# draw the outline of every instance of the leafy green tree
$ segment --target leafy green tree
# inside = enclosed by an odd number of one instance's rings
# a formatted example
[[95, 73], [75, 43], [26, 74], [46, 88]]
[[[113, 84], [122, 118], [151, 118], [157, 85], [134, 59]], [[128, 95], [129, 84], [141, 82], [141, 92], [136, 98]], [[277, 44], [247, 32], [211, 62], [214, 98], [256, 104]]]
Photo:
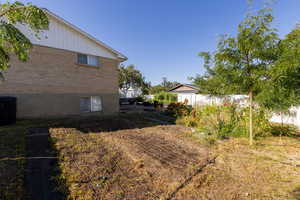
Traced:
[[151, 82], [144, 81], [146, 80], [144, 78], [143, 84], [141, 88], [142, 94], [145, 95], [149, 95], [150, 94]]
[[270, 10], [264, 9], [259, 11], [257, 15], [247, 15], [245, 19], [238, 25], [238, 32], [235, 37], [223, 36], [219, 41], [216, 52], [213, 54], [206, 52], [198, 54], [204, 58], [204, 66], [206, 69], [206, 73], [203, 77], [198, 75], [194, 80], [194, 83], [200, 87], [200, 91], [203, 92], [215, 95], [238, 94], [247, 94], [249, 97], [249, 109], [250, 113], [249, 128], [250, 145], [253, 143], [253, 106], [257, 96], [259, 96], [263, 91], [270, 78], [270, 67], [277, 61], [280, 54], [279, 47], [279, 39], [275, 29], [271, 28], [271, 22], [274, 20]]
[[160, 102], [158, 103], [162, 103], [169, 104], [177, 101], [177, 94], [166, 92], [158, 92], [160, 93], [156, 93], [154, 96], [154, 100]]
[[141, 90], [143, 94], [147, 94], [150, 87], [150, 83], [148, 82], [146, 82], [145, 78], [139, 70], [135, 69], [134, 65], [125, 66], [121, 65], [119, 68], [119, 87], [122, 92], [126, 95], [127, 94], [129, 89], [131, 88], [136, 89], [141, 89]]
[[150, 92], [150, 94], [154, 94], [162, 92], [167, 92], [174, 87], [180, 84], [181, 83], [179, 83], [175, 81], [171, 82], [173, 81], [168, 81], [166, 77], [163, 77], [161, 83], [155, 86], [151, 87]]
[[265, 88], [257, 97], [257, 101], [259, 101], [260, 105], [264, 107], [282, 115], [285, 114], [290, 114], [290, 107], [296, 106], [300, 104], [300, 27], [298, 26], [287, 35], [284, 39], [280, 41], [279, 49], [280, 55], [277, 61], [273, 64], [269, 73], [269, 77], [268, 84], [266, 84]]
[[49, 23], [48, 18], [44, 11], [36, 6], [30, 4], [24, 4], [17, 1], [12, 3], [9, 2], [0, 4], [0, 75], [3, 79], [3, 72], [9, 68], [10, 64], [10, 55], [15, 54], [19, 60], [24, 62], [28, 60], [28, 54], [30, 49], [32, 45], [29, 39], [14, 25], [19, 24], [27, 25], [29, 29], [33, 31], [38, 38], [39, 31], [48, 29]]
[[173, 81], [168, 81], [166, 77], [163, 77], [163, 82], [162, 80], [161, 86], [165, 87], [167, 91], [180, 84], [181, 83], [179, 83], [175, 81], [171, 82]]
[[159, 84], [160, 85], [156, 85], [150, 88], [149, 93], [152, 94], [156, 94], [162, 92], [167, 92], [167, 88]]

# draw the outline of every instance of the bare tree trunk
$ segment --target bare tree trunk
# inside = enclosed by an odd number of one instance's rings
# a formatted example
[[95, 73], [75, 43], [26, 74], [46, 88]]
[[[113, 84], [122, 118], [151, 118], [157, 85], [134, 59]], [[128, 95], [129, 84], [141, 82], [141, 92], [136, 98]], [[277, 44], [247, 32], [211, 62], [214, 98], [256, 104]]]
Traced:
[[249, 115], [249, 141], [250, 145], [253, 145], [253, 94], [252, 90], [250, 90], [249, 95], [249, 112], [250, 110]]
[[280, 137], [280, 143], [282, 146], [282, 131], [284, 130], [283, 127], [284, 125], [283, 114], [284, 113], [280, 112], [281, 120], [281, 124]]
[[283, 127], [284, 126], [284, 122], [283, 117], [284, 117], [282, 112], [280, 112], [281, 120], [281, 126]]

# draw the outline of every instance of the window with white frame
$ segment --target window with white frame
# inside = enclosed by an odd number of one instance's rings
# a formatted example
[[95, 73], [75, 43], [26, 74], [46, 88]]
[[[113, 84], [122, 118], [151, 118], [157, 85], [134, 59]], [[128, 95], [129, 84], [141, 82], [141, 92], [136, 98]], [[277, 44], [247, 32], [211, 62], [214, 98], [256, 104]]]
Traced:
[[82, 54], [78, 54], [77, 57], [77, 63], [80, 64], [88, 65], [93, 66], [99, 66], [99, 58], [96, 56]]
[[97, 112], [102, 111], [102, 104], [101, 97], [99, 96], [94, 96], [90, 97], [82, 97], [80, 100], [80, 111], [83, 112]]
[[97, 96], [93, 96], [92, 98], [91, 96], [91, 112], [95, 112], [103, 110], [102, 109], [102, 104], [101, 97]]

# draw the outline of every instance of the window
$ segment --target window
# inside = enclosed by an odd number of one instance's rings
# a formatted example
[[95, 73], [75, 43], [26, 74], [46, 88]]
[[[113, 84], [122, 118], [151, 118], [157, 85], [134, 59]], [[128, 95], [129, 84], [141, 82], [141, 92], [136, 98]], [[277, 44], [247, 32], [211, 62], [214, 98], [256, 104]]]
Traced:
[[87, 55], [83, 54], [78, 54], [77, 56], [77, 60], [78, 64], [82, 64], [94, 66], [98, 66], [98, 57], [96, 56]]
[[102, 105], [101, 98], [98, 96], [93, 96], [95, 97], [91, 97], [91, 110], [92, 112], [101, 111], [102, 109]]
[[81, 98], [80, 101], [80, 111], [83, 112], [90, 112], [91, 110], [91, 102], [89, 97], [83, 97], [85, 98]]
[[78, 55], [78, 61], [77, 59], [78, 64], [88, 64], [87, 55], [79, 54]]
[[94, 56], [89, 56], [87, 57], [88, 59], [88, 65], [97, 66], [98, 66], [98, 57]]
[[102, 104], [101, 97], [99, 96], [94, 96], [90, 97], [84, 97], [80, 99], [80, 111], [83, 112], [98, 112], [102, 110]]

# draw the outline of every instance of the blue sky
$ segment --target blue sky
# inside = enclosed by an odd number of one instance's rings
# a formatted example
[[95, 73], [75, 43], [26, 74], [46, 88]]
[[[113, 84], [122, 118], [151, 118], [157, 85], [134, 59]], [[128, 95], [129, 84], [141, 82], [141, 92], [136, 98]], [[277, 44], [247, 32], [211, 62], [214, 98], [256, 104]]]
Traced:
[[[168, 80], [186, 83], [188, 77], [203, 73], [202, 60], [196, 55], [201, 51], [214, 51], [219, 34], [235, 34], [237, 26], [244, 16], [247, 10], [247, 5], [246, 0], [86, 0], [82, 1], [76, 0], [71, 1], [67, 0], [31, 0], [30, 2], [39, 6], [47, 8], [53, 12], [124, 54], [129, 58], [124, 64], [133, 64], [145, 75], [146, 79], [154, 84], [159, 84], [162, 78], [167, 76]], [[274, 25], [279, 31], [282, 37], [295, 27], [296, 23], [300, 22], [300, 0], [277, 0], [273, 5], [275, 18]], [[263, 4], [264, 0], [254, 0], [253, 9], [261, 8]]]

